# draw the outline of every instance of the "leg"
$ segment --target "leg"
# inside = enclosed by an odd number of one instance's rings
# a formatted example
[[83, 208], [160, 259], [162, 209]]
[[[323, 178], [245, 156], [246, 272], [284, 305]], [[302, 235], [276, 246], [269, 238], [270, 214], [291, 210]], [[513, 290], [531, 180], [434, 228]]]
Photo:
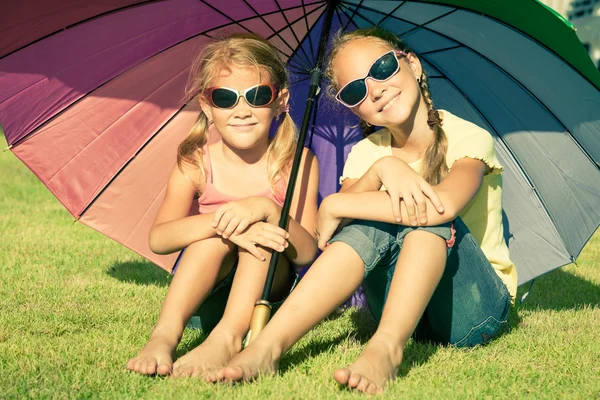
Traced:
[[[203, 343], [181, 358], [175, 363], [173, 376], [177, 377], [188, 376], [200, 376], [218, 367], [222, 367], [235, 355], [240, 352], [243, 339], [249, 326], [254, 304], [260, 297], [265, 280], [270, 258], [265, 261], [258, 260], [248, 252], [241, 250], [239, 252], [238, 265], [224, 312], [220, 320]], [[292, 271], [287, 258], [280, 256], [271, 293], [275, 296], [280, 296], [284, 293], [289, 293], [292, 280]]]
[[298, 285], [255, 341], [241, 353], [230, 361], [227, 366], [211, 376], [211, 380], [249, 381], [261, 374], [273, 373], [277, 370], [280, 357], [307, 332], [333, 311], [355, 291], [364, 278], [366, 263], [371, 268], [381, 260], [381, 255], [386, 252], [393, 238], [389, 231], [393, 229], [393, 225], [361, 222], [347, 226], [332, 240], [332, 244], [326, 249], [310, 268]]
[[460, 347], [470, 347], [487, 342], [498, 333], [506, 321], [510, 305], [510, 296], [506, 287], [495, 271], [464, 223], [459, 218], [455, 221], [456, 241], [450, 252], [445, 272], [427, 308], [426, 315], [414, 336], [419, 340], [423, 339], [445, 344], [450, 344]]
[[[194, 243], [187, 247], [183, 255], [178, 269], [169, 288], [156, 325], [151, 334], [149, 341], [136, 357], [129, 360], [126, 368], [144, 374], [153, 374], [166, 375], [171, 372], [173, 353], [179, 342], [186, 323], [204, 299], [220, 276], [226, 275], [233, 266], [233, 257], [226, 257], [232, 253], [233, 247], [219, 238], [212, 238]], [[198, 265], [198, 260], [202, 260], [202, 265]]]
[[[420, 319], [443, 273], [447, 254], [446, 241], [436, 234], [423, 230], [413, 230], [404, 237], [395, 270], [388, 270], [394, 273], [386, 295], [383, 299], [383, 313], [377, 330], [361, 355], [350, 367], [341, 369], [335, 372], [334, 377], [338, 383], [363, 392], [374, 393], [382, 391], [387, 381], [394, 379], [402, 359], [404, 347]], [[379, 293], [385, 293], [380, 286]]]

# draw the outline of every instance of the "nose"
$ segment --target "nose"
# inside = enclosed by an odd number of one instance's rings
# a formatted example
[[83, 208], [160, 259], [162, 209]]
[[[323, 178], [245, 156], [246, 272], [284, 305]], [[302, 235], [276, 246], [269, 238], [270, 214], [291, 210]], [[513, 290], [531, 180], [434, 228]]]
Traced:
[[368, 97], [370, 97], [373, 102], [374, 102], [380, 99], [384, 94], [387, 89], [387, 85], [385, 85], [385, 82], [378, 82], [372, 79], [367, 79], [365, 83], [366, 83], [368, 90]]
[[251, 116], [252, 114], [251, 108], [244, 97], [240, 97], [237, 105], [234, 107], [233, 112], [235, 117], [240, 118], [247, 118]]

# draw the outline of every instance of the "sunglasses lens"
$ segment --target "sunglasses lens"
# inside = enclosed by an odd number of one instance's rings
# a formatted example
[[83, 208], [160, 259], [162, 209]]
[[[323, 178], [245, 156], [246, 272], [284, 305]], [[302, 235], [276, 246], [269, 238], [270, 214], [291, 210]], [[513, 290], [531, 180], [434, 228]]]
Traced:
[[370, 70], [370, 76], [377, 80], [386, 80], [390, 78], [394, 75], [398, 68], [398, 60], [395, 54], [388, 53], [378, 59], [373, 65]]
[[253, 106], [257, 107], [264, 106], [268, 104], [272, 101], [273, 97], [272, 91], [270, 87], [265, 85], [260, 85], [248, 91], [245, 96], [248, 103]]
[[238, 97], [236, 93], [230, 90], [221, 88], [218, 88], [212, 91], [211, 99], [214, 105], [219, 108], [230, 108], [234, 106], [236, 102]]
[[366, 95], [366, 87], [364, 79], [360, 79], [352, 82], [345, 86], [343, 90], [339, 94], [340, 99], [349, 106], [353, 106], [359, 103], [363, 100]]

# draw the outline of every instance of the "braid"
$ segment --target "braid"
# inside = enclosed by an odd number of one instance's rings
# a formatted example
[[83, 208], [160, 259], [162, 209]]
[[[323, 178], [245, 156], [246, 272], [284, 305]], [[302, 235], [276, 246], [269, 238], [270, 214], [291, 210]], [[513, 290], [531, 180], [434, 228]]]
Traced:
[[448, 168], [446, 162], [447, 142], [447, 138], [441, 124], [442, 122], [438, 111], [434, 107], [427, 81], [426, 73], [422, 73], [419, 84], [424, 101], [428, 108], [428, 116], [427, 123], [434, 133], [434, 137], [426, 150], [422, 172], [424, 179], [429, 183], [434, 185], [438, 184], [448, 172]]

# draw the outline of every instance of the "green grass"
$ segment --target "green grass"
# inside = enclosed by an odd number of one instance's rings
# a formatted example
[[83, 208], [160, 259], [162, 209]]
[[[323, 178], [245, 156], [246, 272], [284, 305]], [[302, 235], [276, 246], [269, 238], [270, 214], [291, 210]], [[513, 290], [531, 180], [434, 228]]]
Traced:
[[[375, 326], [363, 312], [349, 310], [328, 319], [298, 343], [282, 361], [280, 374], [245, 385], [211, 385], [192, 379], [168, 379], [143, 377], [124, 370], [125, 362], [144, 345], [169, 284], [168, 274], [114, 242], [79, 223], [73, 223], [73, 219], [31, 172], [9, 152], [0, 153], [0, 263], [2, 270], [0, 285], [0, 398], [211, 398], [287, 399], [348, 398], [361, 396], [338, 388], [330, 376], [333, 370], [350, 362], [359, 355]], [[526, 303], [512, 312], [510, 331], [487, 346], [469, 350], [409, 343], [399, 377], [388, 389], [384, 397], [395, 398], [600, 398], [600, 233], [596, 233], [584, 250], [577, 263], [538, 278]], [[178, 355], [196, 346], [203, 339], [197, 331], [186, 331]]]

